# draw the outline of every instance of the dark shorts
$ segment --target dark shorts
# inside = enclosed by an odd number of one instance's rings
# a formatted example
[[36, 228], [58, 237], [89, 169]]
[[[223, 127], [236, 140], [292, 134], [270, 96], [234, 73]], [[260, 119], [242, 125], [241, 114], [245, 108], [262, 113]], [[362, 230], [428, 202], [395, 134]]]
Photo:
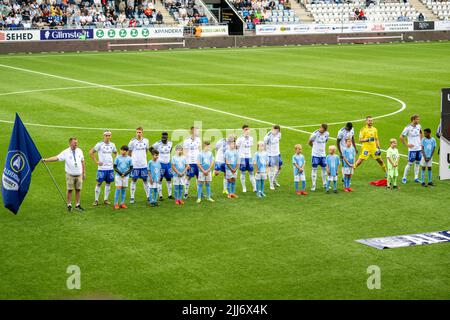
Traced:
[[96, 179], [98, 183], [102, 183], [105, 182], [108, 184], [114, 182], [114, 170], [98, 170]]
[[321, 166], [323, 168], [325, 168], [327, 165], [326, 161], [326, 157], [318, 157], [312, 156], [312, 167], [314, 168], [318, 168], [316, 167]]
[[253, 166], [252, 159], [248, 158], [241, 158], [240, 161], [240, 165], [239, 167], [240, 171], [246, 171], [253, 172], [254, 170]]
[[141, 179], [145, 181], [149, 180], [148, 179], [148, 169], [146, 168], [140, 168], [138, 169], [133, 169], [133, 171], [131, 173], [131, 178], [136, 180], [137, 179]]
[[187, 172], [187, 176], [190, 178], [194, 177], [198, 178], [199, 172], [199, 170], [197, 164], [189, 164], [189, 168]]
[[161, 163], [160, 177], [161, 181], [164, 179], [168, 180], [166, 181], [171, 181], [171, 180], [173, 176], [171, 163]]
[[408, 161], [411, 162], [420, 162], [422, 157], [421, 152], [422, 151], [409, 151], [408, 154]]

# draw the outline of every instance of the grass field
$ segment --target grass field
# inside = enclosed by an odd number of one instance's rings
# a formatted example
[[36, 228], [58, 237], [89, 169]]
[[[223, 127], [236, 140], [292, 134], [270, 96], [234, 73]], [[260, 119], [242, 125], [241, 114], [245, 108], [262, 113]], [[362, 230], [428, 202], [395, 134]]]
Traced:
[[[326, 194], [319, 190], [304, 198], [294, 195], [291, 162], [294, 144], [302, 142], [307, 163], [308, 189], [310, 185], [310, 148], [307, 144], [308, 134], [321, 122], [335, 123], [328, 128], [334, 138], [344, 121], [362, 119], [368, 114], [375, 116], [391, 115], [375, 120], [383, 148], [388, 149], [388, 139], [399, 135], [413, 113], [420, 113], [423, 126], [435, 131], [439, 120], [441, 88], [450, 86], [450, 44], [443, 43], [325, 46], [144, 52], [0, 56], [0, 120], [13, 121], [15, 111], [29, 124], [27, 128], [44, 157], [56, 155], [67, 146], [68, 136], [76, 135], [85, 154], [101, 139], [102, 128], [111, 128], [116, 145], [126, 144], [134, 135], [134, 127], [143, 125], [146, 137], [155, 142], [163, 129], [174, 135], [174, 143], [180, 141], [184, 130], [199, 120], [203, 129], [238, 129], [244, 122], [255, 128], [255, 138], [261, 138], [272, 122], [284, 126], [281, 147], [285, 164], [280, 179], [282, 186], [261, 201], [250, 192], [233, 201], [221, 195], [222, 178], [213, 180], [214, 204], [204, 203], [197, 205], [191, 197], [181, 209], [165, 199], [159, 209], [146, 207], [142, 185], [138, 185], [137, 202], [126, 211], [113, 211], [111, 207], [92, 208], [96, 168], [91, 160], [87, 158], [87, 178], [83, 192], [84, 214], [67, 214], [53, 183], [41, 164], [35, 170], [29, 194], [17, 217], [0, 207], [0, 299], [34, 299], [106, 297], [129, 299], [450, 299], [450, 252], [448, 243], [387, 250], [378, 250], [356, 243], [356, 239], [444, 230], [450, 227], [449, 204], [450, 182], [437, 181], [437, 166], [433, 167], [436, 187], [423, 188], [409, 181], [398, 193], [369, 186], [369, 181], [382, 178], [382, 172], [374, 161], [367, 161], [356, 173], [352, 183], [355, 193]], [[81, 269], [81, 290], [68, 290], [66, 267], [77, 264]], [[381, 267], [381, 290], [369, 290], [366, 284], [370, 264]], [[2, 122], [0, 126], [0, 154], [5, 156], [12, 128], [12, 123]], [[63, 164], [49, 165], [60, 185], [64, 187]], [[359, 131], [364, 122], [355, 122], [355, 130]], [[0, 156], [0, 166], [4, 166], [4, 156]], [[402, 157], [401, 172], [407, 162]], [[408, 151], [400, 145], [400, 153]]]

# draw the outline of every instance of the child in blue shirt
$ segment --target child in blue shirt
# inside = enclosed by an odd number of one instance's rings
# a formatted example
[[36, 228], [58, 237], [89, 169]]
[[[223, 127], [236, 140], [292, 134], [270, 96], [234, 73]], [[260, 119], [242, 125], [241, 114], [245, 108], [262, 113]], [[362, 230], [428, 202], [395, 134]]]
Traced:
[[[120, 208], [125, 209], [128, 207], [124, 204], [126, 195], [126, 188], [128, 187], [128, 183], [129, 175], [133, 170], [132, 161], [131, 157], [128, 156], [129, 149], [127, 145], [123, 145], [120, 150], [120, 155], [115, 159], [114, 166], [114, 170], [116, 173], [115, 180], [115, 184], [116, 188], [114, 200], [114, 209], [118, 209]], [[119, 204], [119, 195], [120, 197], [120, 207]]]
[[338, 155], [336, 155], [336, 147], [333, 145], [329, 147], [329, 153], [327, 157], [326, 158], [326, 165], [327, 163], [326, 170], [328, 175], [328, 179], [326, 185], [326, 192], [329, 194], [331, 181], [333, 182], [333, 192], [337, 194], [337, 188], [338, 172], [340, 163], [340, 159]]
[[158, 199], [158, 184], [160, 180], [161, 174], [161, 164], [159, 160], [158, 161], [159, 155], [159, 151], [152, 147], [150, 147], [150, 152], [152, 156], [152, 160], [150, 160], [148, 164], [149, 182], [150, 180], [149, 189], [149, 198], [148, 200], [151, 207], [159, 206]]

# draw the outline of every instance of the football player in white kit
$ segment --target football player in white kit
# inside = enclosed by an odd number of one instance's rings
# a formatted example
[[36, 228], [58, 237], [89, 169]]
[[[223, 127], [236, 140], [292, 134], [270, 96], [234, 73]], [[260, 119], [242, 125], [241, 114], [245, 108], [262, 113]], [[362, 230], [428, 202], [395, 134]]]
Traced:
[[242, 128], [243, 134], [236, 140], [236, 144], [238, 148], [239, 152], [240, 159], [239, 164], [240, 162], [240, 169], [239, 167], [241, 173], [240, 177], [241, 179], [242, 189], [244, 193], [246, 192], [245, 177], [245, 172], [248, 171], [250, 180], [253, 188], [253, 192], [256, 192], [256, 180], [255, 180], [253, 164], [252, 160], [251, 149], [253, 145], [253, 137], [250, 136], [250, 130], [249, 126], [244, 124]]
[[236, 137], [232, 134], [225, 138], [220, 138], [215, 145], [216, 152], [214, 172], [214, 176], [218, 176], [220, 172], [222, 172], [224, 176], [223, 183], [223, 194], [228, 194], [228, 181], [226, 177], [226, 173], [225, 154], [228, 149], [231, 142], [235, 142], [236, 141]]
[[320, 128], [313, 133], [310, 138], [308, 143], [312, 148], [312, 174], [311, 176], [312, 180], [312, 184], [311, 191], [315, 191], [316, 187], [316, 182], [317, 176], [318, 166], [322, 166], [322, 175], [323, 187], [326, 188], [327, 178], [327, 174], [326, 169], [327, 165], [326, 158], [326, 144], [329, 138], [329, 132], [327, 131], [328, 125], [326, 124], [321, 124]]
[[271, 191], [275, 189], [275, 185], [279, 187], [280, 186], [277, 179], [280, 173], [281, 167], [283, 162], [282, 161], [280, 151], [280, 146], [279, 146], [281, 138], [280, 125], [273, 125], [272, 130], [267, 133], [264, 139], [264, 142], [266, 146], [267, 153], [269, 157], [269, 170], [268, 174], [270, 187]]
[[[89, 152], [91, 159], [95, 162], [98, 167], [97, 176], [97, 183], [95, 187], [95, 200], [93, 204], [94, 206], [98, 206], [102, 183], [105, 182], [104, 199], [104, 204], [109, 205], [110, 203], [108, 199], [112, 182], [114, 181], [113, 154], [117, 156], [117, 150], [115, 144], [111, 142], [111, 132], [107, 130], [103, 135], [103, 141], [97, 143]], [[98, 161], [96, 158], [95, 153], [98, 153]]]
[[197, 159], [199, 154], [201, 150], [201, 141], [199, 137], [199, 129], [196, 127], [191, 127], [190, 132], [191, 130], [191, 135], [184, 140], [183, 145], [183, 149], [187, 162], [189, 166], [189, 169], [187, 173], [186, 185], [184, 198], [187, 199], [188, 197], [190, 181], [194, 176], [198, 180], [199, 170], [197, 164]]
[[158, 182], [158, 186], [159, 200], [161, 201], [163, 200], [162, 189], [162, 180], [166, 178], [166, 182], [168, 193], [168, 199], [174, 199], [172, 195], [172, 175], [173, 177], [172, 170], [171, 159], [172, 141], [169, 141], [167, 132], [162, 132], [161, 140], [153, 144], [153, 148], [159, 151], [159, 159], [161, 166], [161, 170], [160, 181]]
[[[414, 182], [420, 183], [419, 174], [422, 148], [421, 143], [423, 136], [421, 125], [419, 124], [420, 120], [419, 115], [415, 114], [411, 118], [411, 123], [405, 127], [400, 136], [400, 139], [404, 145], [408, 148], [408, 162], [405, 168], [403, 177], [402, 182], [404, 185], [407, 181], [407, 176], [411, 167], [414, 162]], [[407, 142], [405, 139], [406, 136]]]
[[147, 200], [149, 197], [149, 190], [147, 162], [147, 152], [150, 147], [149, 140], [143, 137], [143, 128], [139, 126], [136, 130], [136, 136], [129, 143], [129, 155], [131, 156], [133, 165], [133, 170], [131, 174], [132, 181], [130, 191], [130, 203], [133, 204], [135, 200], [134, 199], [136, 188], [136, 183], [138, 179], [142, 179]]

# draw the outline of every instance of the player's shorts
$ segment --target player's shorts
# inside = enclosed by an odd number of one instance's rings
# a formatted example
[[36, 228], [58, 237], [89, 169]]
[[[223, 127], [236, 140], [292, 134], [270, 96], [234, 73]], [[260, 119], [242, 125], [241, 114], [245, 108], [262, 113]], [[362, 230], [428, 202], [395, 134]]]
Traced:
[[240, 163], [239, 170], [242, 171], [246, 171], [253, 172], [254, 170], [253, 166], [252, 159], [248, 158], [242, 158], [240, 159]]
[[145, 181], [149, 180], [148, 179], [148, 169], [146, 168], [136, 168], [132, 170], [131, 174], [131, 178], [134, 179], [141, 179]]
[[237, 170], [234, 174], [231, 170], [226, 170], [226, 174], [225, 172], [226, 178], [227, 180], [232, 179], [236, 179], [237, 177]]
[[343, 175], [353, 175], [354, 171], [354, 169], [350, 167], [342, 167], [342, 171]]
[[199, 175], [199, 170], [197, 164], [189, 164], [189, 169], [187, 171], [187, 176], [190, 178], [194, 177], [194, 175], [197, 179]]
[[328, 177], [328, 181], [336, 181], [338, 180], [338, 176], [337, 174], [335, 175], [329, 175]]
[[306, 181], [306, 176], [305, 172], [301, 172], [303, 173], [294, 174], [294, 182], [305, 181]]
[[226, 164], [224, 163], [220, 163], [216, 162], [214, 168], [214, 170], [220, 172], [218, 171], [225, 173], [226, 171]]
[[283, 163], [282, 160], [281, 155], [276, 155], [278, 156], [269, 156], [269, 167], [281, 167]]
[[395, 177], [399, 176], [398, 175], [398, 167], [395, 168], [391, 167], [393, 168], [389, 168], [387, 172], [388, 176], [392, 178]]
[[71, 191], [72, 190], [80, 190], [82, 189], [82, 185], [83, 181], [81, 174], [80, 176], [74, 176], [67, 173], [66, 174], [66, 182], [67, 190]]
[[211, 182], [212, 180], [212, 175], [210, 170], [206, 176], [203, 172], [199, 172], [198, 178], [198, 182]]
[[408, 154], [408, 162], [420, 162], [422, 158], [421, 151], [409, 151]]
[[171, 180], [173, 176], [171, 163], [170, 162], [168, 163], [161, 163], [160, 177], [161, 181], [162, 179], [166, 179], [167, 181], [171, 181]]
[[323, 168], [325, 168], [327, 165], [326, 161], [326, 157], [320, 157], [312, 156], [312, 167], [314, 168], [318, 168], [316, 167], [321, 166]]
[[108, 184], [114, 182], [114, 174], [115, 176], [114, 170], [98, 170], [96, 179], [98, 183], [102, 183], [105, 182]]
[[370, 157], [371, 157], [376, 160], [381, 159], [381, 154], [379, 155], [374, 154], [378, 151], [376, 149], [370, 150], [372, 149], [362, 149], [360, 155], [359, 154], [359, 159], [366, 160]]
[[118, 175], [116, 175], [115, 178], [115, 186], [118, 187], [122, 187], [127, 188], [128, 186], [129, 177], [128, 176], [124, 177], [122, 177]]
[[420, 166], [425, 167], [431, 168], [432, 166], [432, 157], [429, 161], [425, 161], [425, 159], [423, 156], [420, 162]]
[[258, 173], [256, 174], [255, 175], [255, 179], [258, 180], [266, 180], [267, 178], [267, 173]]
[[185, 176], [181, 176], [181, 177], [175, 174], [173, 177], [173, 183], [175, 186], [180, 185], [185, 185]]

